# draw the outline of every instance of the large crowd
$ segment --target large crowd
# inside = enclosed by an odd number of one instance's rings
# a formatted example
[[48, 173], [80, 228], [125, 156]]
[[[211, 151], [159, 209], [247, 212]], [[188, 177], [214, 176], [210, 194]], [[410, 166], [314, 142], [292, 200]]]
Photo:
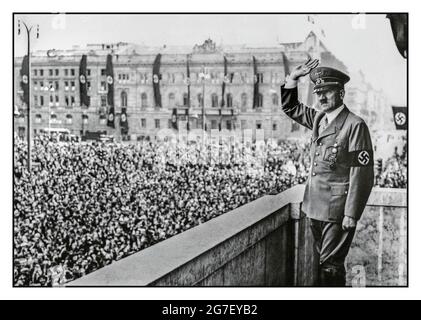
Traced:
[[[217, 147], [210, 145], [204, 148], [198, 144], [174, 145], [167, 141], [160, 144], [144, 141], [132, 144], [70, 141], [66, 142], [52, 141], [44, 137], [37, 137], [33, 147], [33, 167], [30, 174], [26, 168], [27, 148], [25, 142], [16, 137], [14, 147], [14, 285], [19, 286], [54, 286], [76, 279], [95, 270], [256, 199], [266, 194], [278, 193], [296, 184], [304, 183], [308, 175], [309, 161], [309, 146], [300, 142], [280, 141], [275, 145], [266, 145], [262, 147], [242, 148], [227, 146]], [[385, 161], [382, 172], [377, 173], [376, 184], [385, 187], [406, 187], [406, 152]]]
[[406, 143], [401, 153], [395, 152], [393, 156], [385, 160], [382, 164], [382, 168], [377, 172], [376, 179], [376, 185], [381, 187], [392, 188], [407, 188], [407, 160]]
[[242, 149], [226, 147], [216, 150], [195, 145], [174, 146], [167, 142], [159, 145], [146, 141], [136, 144], [61, 142], [52, 142], [41, 137], [35, 141], [33, 155], [33, 168], [30, 175], [26, 166], [27, 148], [23, 141], [16, 138], [14, 148], [14, 285], [19, 286], [46, 286], [57, 285], [70, 281], [215, 217], [269, 193], [277, 193], [305, 181], [309, 168], [308, 146], [300, 143], [283, 141], [264, 150]]

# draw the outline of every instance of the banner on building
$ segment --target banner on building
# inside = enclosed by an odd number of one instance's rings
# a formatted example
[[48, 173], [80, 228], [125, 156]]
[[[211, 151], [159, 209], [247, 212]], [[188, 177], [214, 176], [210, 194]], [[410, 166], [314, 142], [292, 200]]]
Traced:
[[407, 130], [408, 117], [407, 116], [407, 107], [404, 107], [392, 106], [394, 119], [395, 125], [397, 130]]
[[259, 77], [257, 71], [257, 62], [255, 56], [253, 56], [253, 74], [254, 74], [253, 78], [254, 82], [253, 101], [253, 108], [257, 108], [259, 105]]
[[115, 128], [115, 122], [114, 124], [115, 119], [114, 100], [114, 76], [113, 72], [112, 55], [108, 53], [107, 57], [106, 66], [106, 78], [108, 90], [107, 95], [108, 113], [107, 122], [107, 126], [114, 128]]
[[171, 120], [172, 128], [176, 130], [178, 130], [177, 115], [177, 108], [173, 108]]
[[285, 53], [283, 51], [282, 53], [282, 57], [284, 69], [285, 79], [286, 77], [286, 76], [290, 74], [290, 70], [289, 61]]
[[123, 107], [125, 108], [122, 108], [120, 120], [121, 133], [124, 135], [127, 135], [128, 133], [128, 125], [127, 112], [127, 108]]
[[114, 107], [110, 106], [108, 110], [107, 122], [107, 126], [113, 128], [115, 128], [115, 120], [114, 122], [115, 116], [115, 112]]
[[161, 74], [160, 74], [161, 54], [158, 54], [155, 59], [153, 66], [153, 88], [155, 104], [156, 107], [162, 107], [161, 101], [160, 86]]
[[191, 88], [190, 69], [189, 63], [190, 57], [189, 53], [187, 56], [187, 75], [186, 79], [187, 91], [187, 111], [186, 109], [187, 123], [186, 128], [188, 132], [190, 130], [190, 126], [189, 111], [191, 104]]
[[227, 67], [227, 59], [224, 55], [224, 77], [222, 83], [222, 94], [221, 107], [224, 107], [225, 105], [225, 94], [226, 84], [230, 83], [229, 82], [228, 72]]
[[26, 54], [23, 58], [20, 72], [21, 80], [20, 85], [23, 92], [23, 95], [22, 100], [28, 107], [29, 101], [29, 60], [27, 55]]
[[87, 79], [87, 57], [86, 55], [82, 55], [79, 68], [79, 83], [80, 101], [80, 105], [83, 106], [89, 107], [90, 103], [90, 97], [88, 96]]

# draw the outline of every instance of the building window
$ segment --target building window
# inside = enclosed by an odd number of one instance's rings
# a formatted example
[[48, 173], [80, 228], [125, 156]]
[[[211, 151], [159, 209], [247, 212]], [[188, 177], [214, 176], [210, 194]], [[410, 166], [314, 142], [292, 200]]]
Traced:
[[71, 106], [74, 107], [75, 105], [75, 97], [73, 96], [71, 96]]
[[44, 74], [44, 70], [42, 69], [38, 70], [40, 71], [40, 76], [43, 76]]
[[59, 81], [55, 81], [55, 90], [58, 91], [59, 89]]
[[88, 115], [84, 114], [82, 116], [82, 120], [83, 124], [88, 124], [89, 119]]
[[59, 69], [55, 69], [55, 76], [59, 76]]
[[65, 89], [65, 91], [68, 91], [69, 89], [69, 82], [68, 81], [64, 81]]
[[51, 94], [49, 97], [49, 106], [53, 106], [54, 100], [53, 96]]
[[141, 121], [141, 127], [142, 129], [146, 129], [146, 119], [142, 118]]
[[34, 105], [37, 106], [38, 106], [38, 96], [35, 95], [34, 98]]
[[42, 116], [40, 114], [36, 114], [35, 119], [35, 123], [39, 123], [38, 124], [42, 122]]
[[68, 114], [66, 116], [66, 124], [72, 124], [73, 120], [73, 119], [72, 115]]
[[40, 96], [40, 106], [44, 106], [44, 96]]
[[258, 82], [259, 83], [263, 83], [263, 73], [258, 73], [256, 74]]
[[189, 94], [185, 93], [183, 95], [183, 106], [188, 106], [188, 95]]
[[42, 81], [40, 81], [40, 90], [44, 90], [44, 82]]
[[67, 76], [68, 76], [68, 69], [64, 69], [64, 75]]
[[232, 124], [231, 120], [227, 120], [226, 123], [226, 127], [228, 130], [232, 130]]
[[55, 114], [51, 114], [50, 117], [51, 122], [53, 123], [57, 121], [57, 115]]
[[105, 76], [106, 74], [106, 69], [101, 69], [101, 76]]
[[75, 81], [71, 81], [71, 90], [74, 91], [75, 89]]
[[87, 72], [87, 76], [91, 76], [91, 69], [87, 69], [86, 72]]
[[217, 121], [218, 120], [211, 120], [211, 129], [217, 129], [218, 128]]
[[198, 99], [199, 106], [203, 106], [203, 98], [202, 93], [199, 93], [197, 96], [197, 101]]
[[39, 70], [35, 69], [33, 71], [33, 75], [36, 76], [37, 76], [37, 71]]
[[227, 103], [227, 107], [230, 108], [231, 108], [233, 103], [232, 94], [230, 93], [229, 92], [226, 96]]
[[53, 76], [53, 69], [49, 69], [49, 76]]
[[147, 95], [146, 93], [142, 93], [141, 96], [141, 105], [143, 108], [147, 107]]
[[242, 108], [246, 108], [247, 106], [247, 95], [246, 93], [242, 93], [241, 98], [241, 106]]
[[160, 119], [155, 119], [155, 128], [158, 129], [160, 128]]
[[59, 106], [59, 96], [57, 95], [56, 94], [55, 99], [56, 106]]
[[91, 90], [91, 82], [89, 81], [87, 81], [87, 89], [90, 90]]
[[107, 97], [103, 95], [101, 95], [101, 107], [106, 107], [107, 105]]
[[107, 123], [107, 119], [105, 115], [100, 115], [99, 118], [99, 122], [101, 125], [105, 125]]
[[34, 90], [38, 90], [38, 82], [36, 81], [35, 80], [33, 84], [34, 86]]
[[264, 95], [260, 94], [258, 96], [258, 107], [262, 107], [263, 105], [263, 96]]
[[101, 81], [100, 86], [101, 91], [106, 91], [106, 82], [105, 81]]
[[121, 94], [121, 107], [127, 107], [127, 95], [126, 91], [122, 91]]
[[169, 102], [169, 108], [171, 108], [175, 107], [175, 95], [174, 93], [170, 93], [168, 96]]
[[256, 123], [256, 129], [262, 129], [262, 124], [260, 120], [257, 120]]
[[278, 96], [275, 92], [273, 95], [272, 93], [272, 103], [274, 106], [278, 106]]
[[272, 130], [275, 131], [277, 130], [277, 124], [276, 123], [272, 123]]
[[75, 76], [75, 69], [71, 69], [71, 76]]
[[213, 93], [211, 97], [212, 101], [212, 107], [218, 107], [218, 97], [216, 93]]
[[67, 107], [70, 105], [69, 97], [67, 96], [65, 96], [65, 103]]

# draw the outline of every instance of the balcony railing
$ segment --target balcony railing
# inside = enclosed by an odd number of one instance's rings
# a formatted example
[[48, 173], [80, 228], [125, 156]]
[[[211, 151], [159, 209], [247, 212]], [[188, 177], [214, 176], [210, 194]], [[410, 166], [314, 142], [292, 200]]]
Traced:
[[[248, 204], [231, 211], [182, 233], [96, 271], [66, 285], [69, 286], [270, 286], [312, 286], [316, 284], [318, 258], [313, 249], [313, 242], [307, 219], [301, 214], [301, 204], [305, 187], [299, 185], [279, 194], [264, 196]], [[381, 189], [374, 188], [365, 212], [359, 224], [355, 241], [348, 258], [348, 285], [358, 286], [367, 285], [406, 285], [406, 190]]]

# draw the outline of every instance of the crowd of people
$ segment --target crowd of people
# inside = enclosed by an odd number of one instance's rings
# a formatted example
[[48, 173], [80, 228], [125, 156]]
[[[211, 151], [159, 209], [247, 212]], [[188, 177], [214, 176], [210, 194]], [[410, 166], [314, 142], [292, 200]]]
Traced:
[[401, 153], [395, 152], [393, 156], [387, 159], [382, 163], [382, 167], [376, 175], [376, 185], [387, 188], [407, 188], [407, 159], [406, 144]]
[[[25, 142], [17, 138], [14, 145], [14, 285], [19, 286], [54, 286], [73, 280], [111, 263], [256, 199], [264, 195], [278, 193], [306, 180], [310, 166], [309, 145], [298, 142], [280, 141], [275, 145], [267, 145], [250, 148], [203, 146], [196, 144], [173, 145], [169, 142], [159, 143], [145, 141], [131, 144], [92, 142], [59, 142], [40, 136], [35, 141], [33, 149], [33, 167], [30, 174], [27, 168], [27, 148]], [[387, 160], [384, 165], [384, 170], [376, 176], [377, 185], [385, 187], [406, 187], [406, 153]]]
[[53, 142], [39, 137], [34, 144], [32, 172], [28, 172], [26, 163], [27, 151], [25, 142], [16, 139], [14, 147], [14, 285], [19, 286], [45, 286], [58, 285], [80, 277], [113, 262], [249, 202], [265, 194], [282, 191], [296, 184], [303, 183], [307, 176], [309, 163], [307, 146], [285, 141], [274, 147], [266, 150], [264, 158], [258, 150], [241, 150], [202, 148], [193, 144], [173, 147], [168, 144], [157, 145], [147, 141], [136, 144], [60, 142]]

